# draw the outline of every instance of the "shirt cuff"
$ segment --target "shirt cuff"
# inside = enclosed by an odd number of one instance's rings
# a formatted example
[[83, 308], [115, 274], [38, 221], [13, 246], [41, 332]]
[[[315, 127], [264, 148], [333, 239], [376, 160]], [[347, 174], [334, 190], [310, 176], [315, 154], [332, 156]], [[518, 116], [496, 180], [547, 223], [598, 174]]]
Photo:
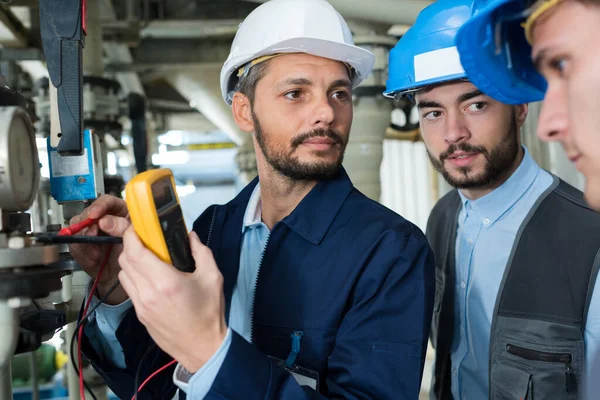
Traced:
[[[102, 302], [96, 310], [88, 319], [90, 322], [96, 320], [95, 331], [89, 336], [90, 342], [98, 354], [100, 354], [106, 359], [110, 361], [116, 366], [122, 369], [126, 368], [123, 350], [116, 336], [116, 331], [123, 320], [127, 311], [132, 307], [132, 301], [129, 299], [118, 305], [109, 305]], [[90, 304], [90, 310], [101, 301], [94, 295]], [[88, 297], [91, 286], [86, 289], [86, 298]], [[93, 324], [90, 324], [92, 329]]]
[[210, 390], [224, 362], [231, 344], [232, 336], [230, 327], [228, 328], [226, 336], [222, 344], [216, 352], [200, 370], [193, 374], [189, 372], [179, 363], [174, 371], [173, 380], [176, 385], [191, 398], [198, 399], [204, 398]]

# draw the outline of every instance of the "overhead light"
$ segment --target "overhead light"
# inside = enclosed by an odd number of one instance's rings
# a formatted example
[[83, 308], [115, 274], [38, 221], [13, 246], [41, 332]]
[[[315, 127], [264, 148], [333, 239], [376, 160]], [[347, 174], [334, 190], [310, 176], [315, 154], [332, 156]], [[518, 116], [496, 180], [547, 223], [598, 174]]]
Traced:
[[189, 152], [185, 151], [169, 151], [171, 152], [158, 153], [152, 155], [152, 161], [154, 165], [171, 165], [184, 164], [188, 162], [190, 158]]
[[183, 131], [177, 130], [171, 130], [157, 137], [160, 144], [164, 145], [177, 146], [181, 146], [183, 143]]

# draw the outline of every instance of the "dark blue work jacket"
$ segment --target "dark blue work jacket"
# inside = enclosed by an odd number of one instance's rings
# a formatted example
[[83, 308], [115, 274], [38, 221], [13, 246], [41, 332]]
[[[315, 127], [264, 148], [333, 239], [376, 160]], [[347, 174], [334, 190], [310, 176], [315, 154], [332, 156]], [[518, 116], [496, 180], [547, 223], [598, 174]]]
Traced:
[[[230, 349], [206, 399], [318, 399], [333, 398], [356, 399], [418, 399], [432, 313], [434, 293], [434, 258], [424, 235], [415, 225], [357, 191], [343, 170], [335, 180], [319, 182], [293, 211], [272, 229], [259, 271], [253, 308], [252, 345], [234, 332]], [[259, 180], [255, 179], [234, 199], [226, 205], [209, 207], [196, 221], [193, 228], [204, 243], [208, 244], [224, 277], [227, 321], [232, 294], [238, 275], [244, 215], [251, 193]], [[85, 341], [84, 350], [96, 369], [120, 398], [131, 399], [135, 373], [142, 357], [152, 342], [143, 325], [138, 321], [132, 307], [115, 333], [124, 350], [126, 370], [117, 369], [106, 362]], [[292, 349], [291, 335], [295, 331], [303, 331], [295, 365], [318, 373], [319, 391], [298, 385], [290, 373], [276, 364], [270, 356], [286, 361]], [[171, 399], [175, 392], [172, 368], [154, 377], [137, 398]], [[171, 359], [157, 349], [149, 354], [140, 369], [140, 382]]]

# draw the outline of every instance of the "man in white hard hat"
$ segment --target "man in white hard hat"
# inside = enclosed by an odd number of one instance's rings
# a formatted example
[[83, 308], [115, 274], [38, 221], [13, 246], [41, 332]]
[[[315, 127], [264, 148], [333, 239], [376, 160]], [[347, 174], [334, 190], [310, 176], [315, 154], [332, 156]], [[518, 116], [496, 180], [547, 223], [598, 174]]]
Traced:
[[[371, 53], [354, 45], [350, 30], [340, 15], [325, 0], [272, 0], [253, 11], [240, 27], [221, 75], [221, 90], [239, 128], [253, 134], [259, 176], [226, 205], [209, 207], [196, 221], [190, 239], [197, 270], [189, 276], [164, 263], [142, 245], [126, 218], [126, 204], [113, 197], [102, 197], [74, 222], [86, 217], [101, 218], [86, 234], [95, 234], [100, 230], [113, 235], [123, 235], [123, 249], [117, 248], [98, 286], [97, 297], [108, 296], [86, 329], [84, 352], [118, 397], [130, 399], [138, 383], [174, 359], [178, 364], [174, 372], [155, 375], [139, 393], [139, 397], [172, 398], [177, 386], [193, 399], [414, 399], [418, 397], [433, 305], [434, 260], [425, 236], [416, 226], [357, 191], [341, 165], [352, 122], [352, 90], [370, 73], [375, 59]], [[97, 276], [102, 253], [99, 247], [72, 246], [72, 255], [92, 277]], [[110, 293], [118, 275], [121, 287]]]

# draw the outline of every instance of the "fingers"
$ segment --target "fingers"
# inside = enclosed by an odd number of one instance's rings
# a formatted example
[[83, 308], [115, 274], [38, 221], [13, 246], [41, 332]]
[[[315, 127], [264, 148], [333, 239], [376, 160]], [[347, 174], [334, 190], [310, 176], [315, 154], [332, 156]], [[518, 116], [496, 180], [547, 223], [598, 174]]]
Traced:
[[125, 201], [116, 197], [109, 195], [102, 195], [80, 214], [74, 217], [70, 221], [71, 225], [82, 221], [88, 218], [99, 219], [106, 215], [112, 215], [124, 218], [128, 216], [127, 206]]

